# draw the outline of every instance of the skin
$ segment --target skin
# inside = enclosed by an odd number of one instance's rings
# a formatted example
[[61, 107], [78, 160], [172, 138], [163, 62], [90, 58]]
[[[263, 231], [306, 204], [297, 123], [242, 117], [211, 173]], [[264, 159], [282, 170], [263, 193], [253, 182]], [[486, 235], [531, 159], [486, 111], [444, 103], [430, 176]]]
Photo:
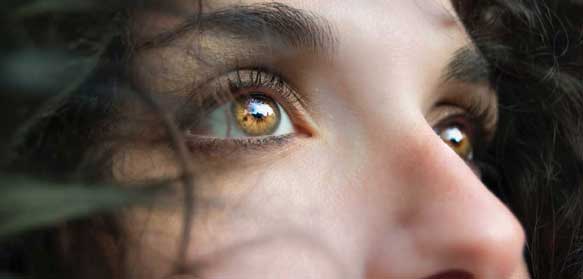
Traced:
[[[150, 92], [171, 110], [176, 107], [172, 100], [189, 95], [191, 86], [220, 75], [236, 58], [246, 65], [259, 60], [283, 73], [307, 102], [287, 111], [295, 126], [294, 135], [282, 143], [247, 149], [225, 144], [202, 151], [194, 146], [191, 159], [196, 179], [193, 222], [186, 257], [186, 278], [528, 278], [523, 259], [524, 233], [519, 223], [503, 203], [487, 189], [470, 166], [435, 133], [434, 128], [466, 102], [486, 102], [491, 110], [488, 127], [495, 122], [495, 95], [485, 84], [443, 79], [445, 69], [457, 50], [470, 43], [449, 1], [372, 0], [362, 1], [289, 1], [280, 2], [326, 19], [333, 30], [336, 44], [333, 50], [324, 52], [273, 48], [231, 36], [216, 36], [190, 32], [165, 46], [136, 50], [131, 63], [131, 73], [137, 88]], [[182, 193], [177, 182], [176, 191], [151, 208], [129, 210], [123, 219], [129, 236], [128, 278], [166, 278], [172, 271], [180, 243], [183, 222]], [[121, 144], [113, 165], [114, 179], [131, 184], [146, 180], [176, 177], [179, 169], [175, 154], [161, 138], [154, 118], [135, 102], [126, 101], [122, 106], [127, 114], [147, 120], [126, 125], [140, 128], [131, 144]], [[197, 12], [194, 1], [185, 0], [168, 3], [170, 14], [152, 8], [133, 13], [132, 38], [138, 43], [178, 25], [186, 14]], [[207, 1], [203, 12], [210, 12], [240, 4], [257, 4], [267, 1]], [[193, 48], [209, 61], [206, 65], [192, 56]], [[454, 101], [454, 106], [439, 105], [445, 100]]]

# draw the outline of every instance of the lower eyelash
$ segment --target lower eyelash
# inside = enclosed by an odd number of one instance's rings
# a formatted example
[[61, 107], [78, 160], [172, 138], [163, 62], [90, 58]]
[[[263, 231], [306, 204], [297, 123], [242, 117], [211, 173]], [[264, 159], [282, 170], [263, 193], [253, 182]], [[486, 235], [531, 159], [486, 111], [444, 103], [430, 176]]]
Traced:
[[186, 136], [186, 142], [191, 152], [195, 152], [199, 154], [210, 155], [225, 155], [234, 154], [238, 152], [261, 151], [270, 151], [277, 147], [283, 146], [289, 143], [297, 136], [293, 134], [285, 134], [287, 135], [275, 136], [240, 138], [232, 138], [224, 139], [207, 137], [191, 136]]

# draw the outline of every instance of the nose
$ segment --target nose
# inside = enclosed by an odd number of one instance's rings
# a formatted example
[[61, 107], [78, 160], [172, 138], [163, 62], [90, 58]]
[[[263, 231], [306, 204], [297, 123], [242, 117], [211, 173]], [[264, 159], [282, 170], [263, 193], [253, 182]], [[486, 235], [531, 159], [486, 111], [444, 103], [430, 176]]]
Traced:
[[370, 278], [490, 278], [494, 279], [517, 278], [517, 274], [524, 274], [522, 254], [525, 238], [521, 225], [504, 204], [488, 190], [468, 165], [436, 137], [430, 129], [426, 129], [423, 136], [417, 135], [405, 140], [409, 143], [407, 148], [402, 148], [390, 163], [396, 171], [391, 173], [393, 177], [398, 176], [403, 201], [394, 225], [398, 230], [385, 231], [374, 246], [375, 250], [371, 257], [373, 264], [368, 273]]

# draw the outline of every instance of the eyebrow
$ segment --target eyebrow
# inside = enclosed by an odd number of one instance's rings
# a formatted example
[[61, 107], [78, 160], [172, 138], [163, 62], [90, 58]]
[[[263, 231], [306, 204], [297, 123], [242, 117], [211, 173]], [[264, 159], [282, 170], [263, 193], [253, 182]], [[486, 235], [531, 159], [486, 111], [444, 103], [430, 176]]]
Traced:
[[251, 5], [233, 6], [223, 9], [207, 13], [200, 13], [189, 17], [176, 28], [161, 33], [142, 43], [138, 44], [137, 48], [149, 48], [161, 46], [168, 44], [186, 33], [194, 31], [205, 32], [205, 31], [224, 32], [231, 35], [262, 42], [268, 41], [271, 45], [278, 43], [295, 48], [311, 50], [318, 52], [332, 52], [335, 48], [338, 41], [332, 26], [327, 20], [312, 13], [295, 8], [279, 3], [264, 3]]
[[474, 84], [485, 83], [489, 82], [490, 73], [489, 70], [489, 64], [480, 52], [473, 47], [468, 45], [461, 48], [455, 52], [447, 66], [444, 74], [442, 80], [446, 82], [451, 80], [455, 80]]

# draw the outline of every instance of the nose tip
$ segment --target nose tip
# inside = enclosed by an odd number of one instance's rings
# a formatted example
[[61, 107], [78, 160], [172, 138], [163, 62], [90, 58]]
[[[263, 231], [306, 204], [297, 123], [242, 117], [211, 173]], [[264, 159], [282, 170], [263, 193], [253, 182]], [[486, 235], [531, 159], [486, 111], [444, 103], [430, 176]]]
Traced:
[[[488, 189], [464, 162], [455, 157], [447, 157], [451, 154], [439, 148], [429, 146], [430, 151], [425, 149], [422, 161], [424, 171], [411, 174], [411, 180], [418, 186], [414, 196], [419, 206], [413, 215], [407, 215], [414, 220], [409, 220], [410, 229], [420, 250], [421, 257], [436, 264], [429, 275], [435, 274], [444, 278], [440, 273], [459, 270], [458, 277], [466, 273], [473, 276], [469, 278], [483, 278], [502, 279], [511, 278], [523, 268], [523, 252], [525, 241], [525, 233], [520, 223], [507, 207]], [[440, 168], [430, 168], [435, 165], [448, 167]]]
[[437, 279], [445, 278], [506, 279], [516, 278], [527, 279], [528, 276], [515, 277], [523, 271], [523, 251], [525, 240], [525, 234], [520, 223], [506, 206], [484, 185], [467, 164], [438, 139], [428, 136], [426, 141], [410, 141], [407, 149], [396, 152], [397, 163], [390, 162], [395, 168], [389, 181], [395, 183], [400, 197], [386, 209], [393, 217], [374, 239], [370, 266], [366, 266], [370, 278], [414, 278]]
[[[472, 274], [474, 278], [482, 278], [503, 279], [510, 278], [522, 267], [525, 238], [525, 233], [521, 225], [507, 207], [492, 194], [476, 179], [481, 186], [475, 185], [475, 187], [464, 185], [455, 193], [447, 196], [447, 201], [438, 199], [433, 206], [427, 204], [433, 212], [428, 214], [415, 230], [425, 229], [432, 230], [432, 234], [423, 236], [424, 245], [436, 252], [432, 255], [440, 261], [440, 271], [447, 270], [462, 270]], [[425, 218], [430, 218], [438, 221], [434, 221]]]
[[478, 221], [474, 224], [473, 229], [468, 229], [467, 235], [460, 234], [457, 239], [453, 239], [451, 250], [460, 266], [475, 276], [475, 278], [510, 278], [519, 270], [522, 265], [522, 257], [525, 240], [525, 234], [523, 229], [513, 216], [509, 213], [500, 215], [490, 220], [486, 219]]

